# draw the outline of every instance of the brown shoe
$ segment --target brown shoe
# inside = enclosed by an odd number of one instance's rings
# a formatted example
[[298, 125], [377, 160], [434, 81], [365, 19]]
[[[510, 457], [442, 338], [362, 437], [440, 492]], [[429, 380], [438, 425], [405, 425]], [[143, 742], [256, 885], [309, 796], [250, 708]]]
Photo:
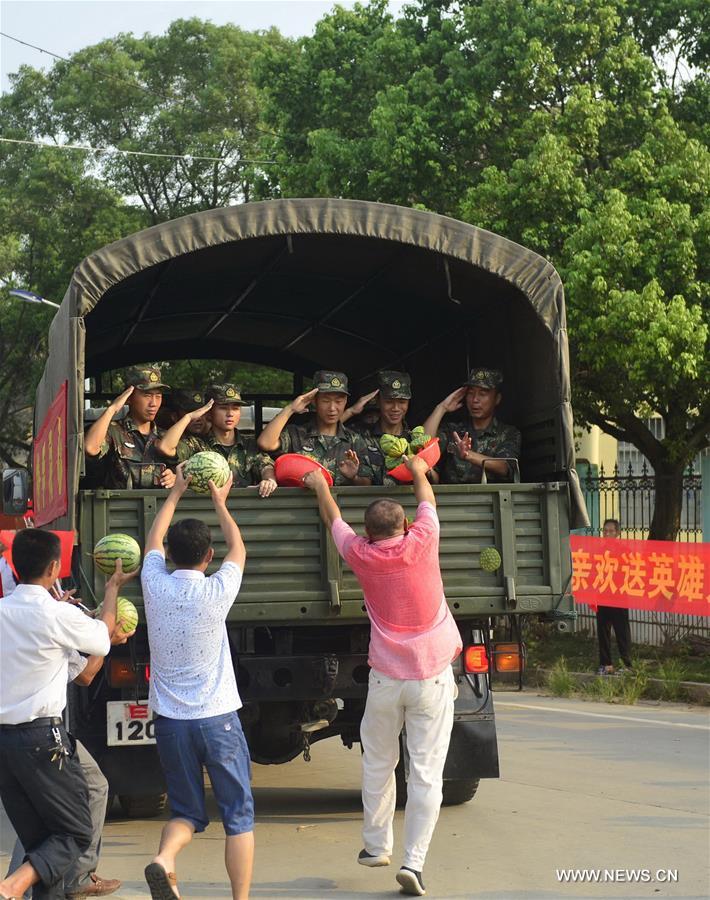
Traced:
[[104, 896], [114, 893], [121, 887], [122, 882], [117, 879], [104, 879], [100, 877], [94, 872], [89, 875], [90, 881], [87, 883], [70, 892], [65, 892], [65, 898], [70, 898], [70, 900], [79, 900], [79, 898]]

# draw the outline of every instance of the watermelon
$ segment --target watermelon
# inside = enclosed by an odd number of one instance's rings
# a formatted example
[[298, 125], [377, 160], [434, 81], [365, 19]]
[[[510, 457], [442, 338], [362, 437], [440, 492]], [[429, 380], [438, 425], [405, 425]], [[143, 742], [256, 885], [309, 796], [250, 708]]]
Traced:
[[494, 572], [501, 566], [502, 560], [500, 554], [496, 548], [492, 547], [487, 547], [480, 551], [480, 567], [485, 571], [490, 572]]
[[221, 454], [214, 451], [201, 451], [189, 458], [184, 467], [183, 472], [185, 477], [190, 477], [189, 487], [197, 493], [207, 494], [210, 490], [208, 483], [211, 479], [217, 488], [222, 487], [227, 481], [230, 475], [230, 469], [226, 460]]
[[141, 563], [141, 549], [137, 541], [128, 534], [109, 534], [100, 539], [94, 548], [93, 557], [97, 568], [106, 575], [112, 575], [115, 570], [116, 559], [121, 558], [123, 563], [123, 571], [126, 573], [135, 571]]
[[[124, 597], [117, 597], [117, 608], [116, 621], [122, 634], [131, 634], [136, 628], [139, 620], [138, 611], [135, 605], [128, 599]], [[103, 611], [103, 602], [97, 609], [97, 617], [100, 617]]]

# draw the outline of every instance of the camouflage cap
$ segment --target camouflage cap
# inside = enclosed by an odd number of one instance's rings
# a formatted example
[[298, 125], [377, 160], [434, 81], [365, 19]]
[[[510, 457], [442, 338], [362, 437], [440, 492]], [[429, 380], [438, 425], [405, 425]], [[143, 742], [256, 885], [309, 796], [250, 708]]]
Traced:
[[408, 373], [386, 370], [377, 373], [379, 392], [380, 397], [384, 399], [411, 399], [411, 379]]
[[217, 404], [232, 404], [242, 406], [249, 405], [241, 397], [241, 389], [236, 385], [229, 383], [223, 384], [211, 384], [205, 390], [205, 401], [213, 400]]
[[170, 405], [177, 410], [185, 412], [192, 412], [203, 406], [207, 402], [203, 392], [196, 389], [179, 389], [171, 391], [170, 398]]
[[468, 379], [465, 383], [465, 386], [477, 386], [489, 389], [498, 389], [504, 380], [502, 374], [498, 369], [485, 368], [479, 367], [471, 370]]
[[315, 373], [313, 381], [315, 387], [320, 392], [340, 393], [349, 394], [347, 375], [341, 372], [321, 370]]
[[158, 367], [152, 366], [137, 366], [127, 369], [125, 379], [126, 386], [132, 386], [140, 390], [147, 391], [163, 391], [169, 389], [169, 386], [161, 382], [161, 371]]

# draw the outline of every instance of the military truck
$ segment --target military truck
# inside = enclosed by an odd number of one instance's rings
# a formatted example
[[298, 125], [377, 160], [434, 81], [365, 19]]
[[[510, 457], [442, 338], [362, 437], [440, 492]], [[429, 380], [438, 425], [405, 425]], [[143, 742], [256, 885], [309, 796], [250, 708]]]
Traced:
[[[273, 200], [202, 212], [147, 229], [94, 253], [78, 266], [50, 329], [48, 361], [36, 395], [36, 430], [44, 443], [59, 410], [67, 419], [57, 430], [52, 469], [41, 454], [35, 470], [35, 504], [42, 527], [75, 530], [74, 575], [85, 601], [101, 595], [104, 581], [89, 555], [97, 540], [109, 532], [129, 533], [142, 542], [166, 494], [161, 490], [109, 490], [83, 483], [84, 405], [113, 396], [102, 376], [127, 364], [193, 358], [241, 360], [292, 372], [294, 395], [303, 391], [315, 369], [333, 368], [348, 372], [354, 397], [370, 387], [379, 368], [408, 370], [414, 382], [409, 424], [420, 424], [438, 401], [463, 382], [471, 365], [495, 365], [506, 380], [500, 418], [522, 430], [522, 454], [514, 482], [436, 487], [441, 530], [441, 563], [447, 600], [462, 634], [465, 651], [454, 666], [460, 689], [445, 774], [444, 803], [461, 803], [473, 797], [480, 779], [499, 775], [490, 671], [500, 656], [491, 640], [493, 624], [504, 619], [515, 629], [524, 617], [542, 616], [566, 626], [571, 616], [569, 530], [587, 522], [575, 470], [564, 298], [560, 277], [548, 261], [500, 236], [439, 215], [384, 204], [332, 199]], [[242, 716], [253, 761], [264, 764], [284, 763], [310, 751], [315, 742], [337, 735], [348, 748], [357, 745], [367, 686], [368, 622], [359, 586], [321, 524], [313, 495], [297, 488], [280, 488], [269, 500], [259, 500], [254, 489], [233, 489], [229, 504], [243, 532], [249, 554], [243, 587], [228, 617], [228, 632], [243, 705]], [[164, 789], [147, 704], [151, 660], [143, 624], [125, 648], [114, 649], [94, 686], [71, 690], [69, 725], [96, 756], [128, 815], [156, 814]], [[347, 487], [334, 491], [348, 521], [359, 527], [367, 504], [386, 489]], [[178, 512], [217, 525], [210, 500], [189, 491]], [[503, 563], [497, 572], [482, 571], [478, 554], [489, 545], [498, 548]], [[258, 434], [263, 404], [273, 405], [286, 397], [249, 395]], [[386, 492], [413, 510], [412, 488], [401, 485]], [[58, 466], [63, 483], [47, 495], [46, 481]], [[141, 609], [140, 584], [135, 580], [127, 593]]]

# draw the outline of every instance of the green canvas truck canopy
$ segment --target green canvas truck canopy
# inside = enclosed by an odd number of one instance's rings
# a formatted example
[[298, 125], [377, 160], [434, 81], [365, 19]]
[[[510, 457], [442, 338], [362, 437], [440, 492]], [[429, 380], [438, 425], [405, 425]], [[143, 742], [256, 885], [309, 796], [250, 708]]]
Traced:
[[[496, 366], [505, 377], [500, 418], [518, 425], [523, 434], [523, 481], [559, 480], [569, 482], [572, 527], [583, 527], [588, 521], [575, 470], [568, 350], [563, 287], [554, 266], [540, 256], [504, 238], [468, 224], [436, 214], [384, 204], [340, 199], [290, 199], [260, 202], [197, 213], [144, 230], [97, 251], [78, 265], [49, 332], [49, 356], [37, 393], [34, 422], [37, 430], [63, 381], [68, 383], [68, 497], [76, 496], [83, 460], [83, 398], [85, 377], [138, 362], [197, 358], [236, 359], [274, 366], [308, 377], [320, 367], [348, 372], [352, 394], [372, 388], [376, 371], [383, 368], [407, 370], [412, 376], [414, 396], [410, 421], [422, 421], [433, 405], [464, 381], [470, 366]], [[67, 515], [51, 524], [56, 528], [75, 528], [75, 509], [71, 501]]]

